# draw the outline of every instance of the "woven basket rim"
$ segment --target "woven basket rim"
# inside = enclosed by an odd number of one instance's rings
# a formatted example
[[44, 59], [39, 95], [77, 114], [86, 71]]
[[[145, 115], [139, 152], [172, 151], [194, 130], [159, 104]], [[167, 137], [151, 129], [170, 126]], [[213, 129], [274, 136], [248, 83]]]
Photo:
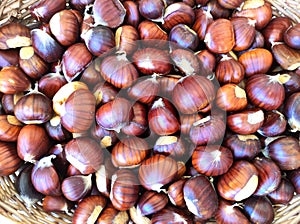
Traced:
[[[0, 177], [0, 220], [6, 223], [17, 224], [51, 224], [56, 223], [67, 224], [72, 223], [72, 214], [60, 213], [53, 213], [55, 212], [48, 213], [43, 210], [40, 202], [32, 207], [26, 207], [25, 203], [15, 190], [14, 186], [14, 182], [16, 178], [16, 173], [8, 176]], [[3, 0], [0, 4], [0, 26], [13, 21], [20, 21], [23, 23], [28, 25], [32, 20], [30, 16], [29, 9], [30, 6], [38, 0]], [[293, 199], [286, 205], [276, 205], [274, 206], [276, 214], [274, 224], [296, 224], [300, 223], [300, 195], [295, 195]], [[288, 17], [295, 23], [300, 23], [300, 0], [267, 0], [272, 6], [274, 16], [279, 17]], [[207, 222], [211, 224], [215, 222]]]

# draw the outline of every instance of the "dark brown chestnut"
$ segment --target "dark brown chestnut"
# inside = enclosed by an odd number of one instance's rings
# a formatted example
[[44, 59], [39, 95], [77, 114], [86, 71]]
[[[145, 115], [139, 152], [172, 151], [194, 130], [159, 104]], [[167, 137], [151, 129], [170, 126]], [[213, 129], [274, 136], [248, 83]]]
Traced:
[[292, 183], [286, 178], [282, 178], [280, 183], [276, 190], [273, 191], [268, 194], [268, 197], [273, 204], [286, 204], [290, 202], [293, 199], [294, 195], [295, 189]]
[[139, 35], [141, 40], [146, 41], [145, 44], [150, 40], [155, 40], [155, 42], [153, 42], [153, 45], [156, 41], [156, 44], [160, 41], [167, 41], [168, 39], [168, 35], [165, 31], [161, 29], [159, 25], [151, 21], [144, 20], [146, 21], [140, 21], [142, 22], [138, 25], [138, 29]]
[[11, 49], [7, 50], [0, 50], [0, 68], [2, 68], [8, 66], [17, 65], [19, 62], [19, 49]]
[[193, 152], [192, 157], [192, 164], [193, 166], [198, 172], [207, 176], [218, 176], [223, 174], [227, 172], [233, 163], [233, 156], [231, 151], [227, 148], [222, 146], [212, 145], [208, 145], [206, 146], [197, 146]]
[[169, 136], [162, 136], [158, 137], [158, 138], [154, 144], [153, 148], [153, 152], [156, 154], [157, 153], [169, 156], [169, 155], [175, 158], [180, 158], [184, 156], [187, 151], [186, 147], [186, 142], [180, 137], [172, 135], [167, 135]]
[[42, 205], [44, 211], [49, 212], [64, 212], [68, 213], [71, 207], [71, 205], [64, 196], [52, 196], [48, 195], [43, 198]]
[[128, 211], [119, 211], [109, 204], [102, 210], [102, 211], [98, 218], [98, 220], [94, 223], [97, 224], [105, 224], [114, 223], [125, 224], [129, 222], [129, 216], [127, 212]]
[[158, 212], [164, 208], [167, 204], [168, 202], [168, 198], [166, 194], [164, 193], [160, 193], [152, 191], [145, 191], [141, 196], [138, 201], [137, 204], [137, 212], [144, 216], [152, 214]]
[[298, 170], [294, 170], [288, 174], [288, 178], [291, 182], [295, 188], [296, 193], [299, 194], [300, 190], [300, 169], [296, 169]]
[[181, 78], [176, 84], [173, 90], [172, 99], [175, 106], [179, 111], [185, 114], [192, 114], [197, 112], [202, 109], [206, 108], [214, 100], [215, 96], [215, 88], [213, 84], [210, 80], [203, 76], [195, 75], [192, 75]]
[[127, 0], [123, 2], [123, 5], [126, 11], [126, 14], [124, 20], [124, 24], [127, 24], [132, 26], [136, 28], [137, 28], [139, 24], [141, 19], [140, 20], [140, 15], [138, 7], [138, 3], [135, 1]]
[[170, 185], [169, 184], [168, 191], [167, 189], [169, 199], [172, 204], [178, 207], [182, 207], [182, 208], [186, 206], [184, 199], [183, 187], [185, 183], [187, 180], [187, 178], [183, 178], [174, 182]]
[[178, 169], [177, 168], [177, 164], [175, 160], [169, 157], [159, 154], [157, 154], [143, 161], [140, 167], [139, 166], [138, 174], [139, 180], [141, 184], [145, 189], [150, 190], [158, 191], [159, 192], [163, 186], [173, 181], [177, 174]]
[[111, 130], [107, 130], [97, 124], [93, 124], [95, 125], [92, 125], [91, 130], [90, 128], [91, 136], [102, 146], [100, 147], [106, 148], [115, 145], [118, 141], [117, 133], [115, 131]]
[[77, 201], [84, 198], [91, 190], [92, 186], [92, 181], [91, 177], [92, 175], [91, 174], [87, 176], [81, 175], [76, 175], [68, 177], [67, 177], [62, 181], [61, 188], [63, 194], [65, 198], [71, 201]]
[[112, 177], [112, 181], [110, 197], [113, 206], [117, 209], [121, 211], [125, 211], [131, 208], [138, 201], [139, 193], [139, 186], [138, 179], [135, 173], [134, 174], [131, 170], [125, 169], [121, 169], [117, 171], [116, 171]]
[[182, 24], [178, 24], [171, 29], [169, 35], [169, 41], [174, 42], [176, 45], [176, 47], [187, 48], [191, 49], [192, 50], [196, 50], [199, 44], [199, 38], [196, 32], [192, 29], [187, 26], [188, 25]]
[[206, 71], [211, 72], [215, 71], [216, 63], [216, 59], [215, 55], [208, 50], [207, 49], [203, 49], [205, 50], [202, 50], [195, 52], [195, 54], [198, 58], [200, 61], [200, 62], [205, 70]]
[[167, 100], [163, 98], [160, 98], [153, 102], [153, 103], [148, 113], [148, 121], [150, 129], [155, 133], [159, 135], [168, 135], [176, 133], [180, 128], [180, 125], [177, 116], [176, 111], [172, 104]]
[[7, 176], [14, 173], [16, 171], [20, 168], [22, 164], [22, 160], [18, 157], [16, 145], [15, 143], [3, 142], [1, 140], [0, 145], [0, 153], [1, 157], [0, 170], [0, 176]]
[[218, 207], [218, 203], [217, 194], [211, 182], [204, 176], [194, 176], [196, 177], [192, 177], [186, 181], [183, 187], [184, 200], [185, 200], [188, 210], [196, 216], [204, 220], [206, 220], [214, 216], [215, 213]]
[[75, 138], [69, 141], [65, 146], [65, 152], [67, 161], [68, 161], [83, 174], [90, 174], [96, 172], [100, 167], [103, 162], [104, 158], [104, 154], [103, 151], [100, 146], [96, 141], [91, 138], [87, 137], [78, 137], [80, 138]]
[[60, 142], [64, 142], [68, 140], [72, 137], [70, 132], [65, 129], [62, 125], [61, 120], [59, 116], [53, 116], [49, 121], [44, 124], [45, 130], [46, 130], [48, 135], [54, 140]]
[[213, 18], [210, 12], [210, 11], [203, 10], [201, 7], [200, 9], [196, 9], [198, 10], [194, 13], [196, 14], [196, 18], [194, 23], [192, 27], [192, 28], [197, 34], [200, 41], [204, 40], [207, 29], [208, 26], [213, 22]]
[[298, 68], [300, 64], [300, 54], [299, 50], [289, 47], [288, 45], [283, 42], [274, 42], [271, 47], [274, 58], [279, 65], [284, 69], [287, 70], [292, 71]]
[[38, 85], [38, 90], [42, 93], [46, 95], [49, 99], [52, 99], [53, 97], [60, 88], [67, 83], [67, 81], [64, 76], [59, 73], [50, 73], [43, 75], [40, 80], [39, 78]]
[[66, 8], [66, 0], [60, 0], [56, 2], [54, 2], [50, 0], [41, 0], [43, 1], [36, 2], [31, 5], [29, 9], [33, 17], [37, 18], [37, 20], [43, 22], [47, 23], [54, 14]]
[[258, 133], [264, 136], [269, 137], [273, 137], [278, 136], [283, 133], [285, 132], [287, 124], [287, 120], [283, 114], [276, 110], [271, 110], [273, 111], [266, 111], [265, 115], [265, 119], [263, 125], [259, 128]]
[[299, 37], [300, 33], [300, 27], [299, 23], [298, 23], [293, 26], [289, 27], [284, 34], [284, 42], [289, 46], [295, 49], [300, 49], [300, 41]]
[[128, 25], [122, 25], [124, 26], [120, 26], [116, 31], [115, 38], [116, 46], [116, 50], [119, 52], [124, 52], [128, 55], [130, 55], [136, 50], [138, 46], [138, 42], [139, 36], [137, 29], [135, 27]]
[[300, 129], [300, 124], [299, 111], [300, 93], [297, 92], [288, 97], [284, 106], [284, 112], [288, 121], [289, 126], [291, 127], [291, 131], [294, 132], [299, 131]]
[[253, 164], [247, 161], [243, 160], [239, 160], [234, 163], [231, 167], [228, 172], [219, 177], [217, 184], [218, 193], [219, 193], [221, 197], [227, 200], [236, 201], [241, 201], [249, 197], [254, 193], [257, 188], [258, 184], [258, 172]]
[[25, 125], [21, 130], [18, 136], [17, 142], [17, 146], [18, 156], [23, 160], [29, 162], [35, 162], [41, 158], [47, 153], [51, 146], [49, 137], [43, 127], [36, 125]]
[[95, 22], [96, 25], [101, 25], [106, 26], [112, 28], [116, 28], [121, 25], [124, 21], [126, 13], [126, 10], [120, 0], [114, 0], [110, 1], [102, 0], [95, 0], [93, 6], [93, 15]]
[[15, 116], [11, 115], [0, 115], [0, 141], [11, 142], [16, 142], [19, 134], [23, 126], [22, 124]]
[[181, 223], [192, 224], [193, 222], [191, 215], [187, 214], [187, 212], [186, 211], [175, 207], [169, 206], [166, 207], [160, 211], [152, 215], [152, 217], [151, 221], [145, 222], [143, 223], [151, 223], [155, 224], [164, 223]]
[[34, 187], [37, 191], [45, 195], [58, 196], [62, 195], [60, 179], [58, 174], [52, 162], [52, 160], [57, 156], [53, 155], [51, 155], [42, 158], [39, 160], [37, 162], [34, 166], [32, 170], [31, 176], [31, 180]]
[[93, 91], [92, 91], [96, 99], [96, 106], [98, 106], [106, 103], [110, 101], [114, 100], [118, 93], [118, 89], [114, 87], [114, 86], [107, 82], [99, 82], [94, 86]]
[[166, 5], [165, 1], [161, 0], [156, 0], [152, 1], [148, 0], [140, 0], [139, 3], [139, 11], [142, 16], [148, 20], [156, 21], [160, 21], [162, 18], [163, 17]]
[[106, 205], [107, 201], [105, 197], [100, 195], [96, 195], [92, 196], [89, 196], [80, 201], [75, 211], [73, 216], [72, 221], [74, 224], [91, 223], [95, 223], [97, 220], [99, 215], [102, 211]]

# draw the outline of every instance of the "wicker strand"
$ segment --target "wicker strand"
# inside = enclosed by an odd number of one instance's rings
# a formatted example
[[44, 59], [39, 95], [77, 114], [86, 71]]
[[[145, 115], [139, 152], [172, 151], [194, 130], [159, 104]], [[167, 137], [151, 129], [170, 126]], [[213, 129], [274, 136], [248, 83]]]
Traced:
[[279, 14], [281, 14], [290, 18], [295, 22], [298, 23], [300, 23], [300, 11], [299, 4], [300, 6], [300, 1], [297, 3], [299, 3], [297, 6], [293, 5], [295, 8], [294, 8], [289, 4], [285, 1], [280, 0], [268, 0], [279, 12]]

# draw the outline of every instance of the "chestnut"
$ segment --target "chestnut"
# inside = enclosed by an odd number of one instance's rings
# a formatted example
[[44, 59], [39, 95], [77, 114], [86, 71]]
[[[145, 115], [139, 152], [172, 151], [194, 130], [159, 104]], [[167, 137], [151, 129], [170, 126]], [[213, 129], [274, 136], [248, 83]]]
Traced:
[[17, 143], [17, 148], [18, 156], [23, 160], [27, 162], [35, 162], [47, 154], [51, 146], [50, 141], [50, 139], [46, 132], [44, 128], [38, 125], [30, 124], [29, 125], [25, 125], [21, 130], [18, 136]]
[[49, 155], [49, 156], [44, 157], [37, 161], [32, 170], [31, 176], [31, 180], [34, 187], [37, 191], [45, 195], [58, 196], [62, 195], [60, 179], [58, 174], [52, 162], [52, 160], [57, 156], [53, 155]]
[[75, 10], [66, 10], [66, 9], [58, 12], [54, 14], [51, 18], [49, 22], [51, 32], [56, 39], [61, 45], [66, 46], [70, 46], [76, 42], [79, 37], [80, 20], [79, 20], [77, 16], [79, 16], [73, 11]]
[[113, 166], [113, 165], [111, 160], [106, 160], [104, 165], [103, 163], [95, 173], [95, 178], [97, 190], [103, 195], [109, 198], [109, 197], [111, 190], [112, 178], [113, 174], [117, 171], [117, 168]]
[[284, 106], [284, 112], [288, 121], [289, 126], [291, 127], [291, 131], [294, 132], [299, 131], [300, 129], [300, 119], [298, 115], [299, 113], [299, 109], [300, 93], [295, 93], [293, 94], [287, 98], [287, 99]]
[[176, 111], [172, 104], [167, 100], [163, 98], [160, 98], [153, 102], [153, 103], [148, 113], [148, 121], [150, 129], [155, 133], [159, 135], [168, 135], [176, 133], [180, 128], [180, 125], [177, 116]]
[[152, 214], [158, 212], [164, 208], [167, 204], [168, 202], [168, 198], [166, 194], [164, 193], [159, 193], [152, 191], [145, 191], [141, 196], [138, 201], [137, 204], [137, 212], [144, 216]]
[[22, 164], [22, 160], [18, 157], [16, 145], [15, 143], [3, 142], [1, 140], [0, 145], [0, 155], [1, 160], [0, 169], [0, 176], [7, 176], [14, 173], [16, 171], [20, 168]]
[[127, 1], [123, 1], [123, 5], [126, 11], [126, 14], [124, 20], [124, 24], [127, 24], [132, 26], [136, 28], [137, 28], [140, 23], [140, 15], [138, 7], [138, 3], [136, 1], [126, 0]]
[[105, 224], [114, 223], [125, 224], [129, 222], [129, 216], [127, 212], [128, 211], [119, 211], [109, 204], [103, 209], [99, 216], [97, 222], [96, 220], [95, 224]]
[[272, 48], [272, 52], [276, 61], [283, 69], [287, 70], [292, 71], [298, 68], [300, 63], [300, 54], [299, 50], [289, 47], [288, 45], [283, 42], [274, 42], [272, 45], [271, 50]]
[[227, 119], [227, 126], [234, 132], [238, 134], [246, 135], [251, 134], [255, 132], [263, 125], [264, 119], [264, 114], [262, 110], [263, 109], [256, 108], [252, 108], [254, 109], [246, 109], [240, 112], [235, 113], [228, 116]]
[[217, 190], [221, 197], [227, 200], [236, 201], [241, 201], [249, 197], [254, 193], [257, 188], [258, 184], [258, 172], [253, 164], [245, 160], [238, 160], [240, 161], [235, 161], [231, 167], [228, 172], [219, 177], [217, 184]]
[[201, 114], [197, 113], [193, 114], [183, 115], [180, 116], [180, 123], [181, 125], [180, 130], [181, 134], [188, 135], [190, 132], [191, 128], [195, 122], [202, 119], [204, 117]]
[[67, 83], [67, 81], [64, 76], [59, 73], [49, 73], [44, 75], [39, 79], [38, 84], [38, 90], [45, 95], [50, 99], [54, 98], [53, 97], [60, 88]]
[[223, 54], [220, 59], [218, 64], [216, 65], [215, 74], [218, 81], [223, 84], [231, 83], [238, 84], [244, 79], [245, 73], [245, 69], [243, 65], [232, 57], [227, 55], [228, 54]]
[[220, 5], [221, 6], [228, 9], [232, 9], [239, 8], [244, 1], [242, 0], [232, 0], [234, 1], [226, 0], [218, 0], [218, 2]]
[[261, 197], [253, 196], [245, 200], [244, 205], [244, 210], [247, 216], [251, 222], [259, 224], [270, 224], [274, 221], [275, 213], [271, 203], [270, 200], [265, 197]]
[[86, 46], [91, 53], [95, 56], [99, 56], [107, 52], [115, 46], [115, 36], [111, 29], [107, 27], [99, 25], [100, 26], [93, 27], [91, 28], [83, 34], [82, 32], [81, 37], [84, 41]]
[[266, 148], [265, 153], [279, 166], [281, 170], [291, 170], [298, 169], [300, 166], [300, 147], [299, 142], [295, 137], [289, 136], [281, 136], [276, 139], [268, 144]]
[[254, 158], [261, 150], [261, 146], [260, 139], [255, 135], [243, 135], [235, 134], [226, 138], [223, 142], [224, 146], [228, 147], [232, 152], [235, 159], [241, 159], [250, 160]]
[[193, 152], [192, 157], [192, 164], [193, 166], [198, 172], [207, 176], [218, 176], [223, 174], [227, 172], [233, 163], [233, 156], [231, 151], [227, 148], [222, 146], [212, 145], [208, 145], [206, 146], [197, 146]]
[[107, 82], [99, 82], [94, 86], [93, 91], [92, 91], [96, 99], [96, 106], [98, 106], [106, 103], [112, 100], [114, 100], [118, 93], [118, 89], [114, 87], [114, 86]]
[[269, 50], [261, 48], [254, 48], [256, 49], [249, 50], [241, 54], [238, 60], [244, 67], [245, 69], [245, 73], [246, 77], [249, 77], [255, 74], [259, 73], [264, 74], [268, 72], [273, 62], [273, 56], [271, 52]]
[[69, 141], [65, 146], [65, 152], [67, 161], [80, 171], [83, 174], [90, 174], [96, 172], [100, 167], [103, 162], [104, 158], [103, 152], [101, 149], [100, 145], [94, 140], [88, 137], [78, 137], [80, 138], [75, 138]]
[[112, 203], [113, 206], [117, 209], [121, 211], [125, 211], [132, 207], [138, 201], [139, 191], [139, 185], [137, 176], [131, 171], [127, 169], [121, 169], [117, 171], [116, 171], [112, 177], [112, 182], [110, 195], [110, 199]]
[[243, 213], [237, 204], [233, 204], [232, 202], [224, 200], [225, 199], [219, 199], [219, 205], [215, 215], [215, 218], [218, 223], [222, 223], [227, 224], [231, 223], [250, 224], [249, 220], [247, 218]]
[[169, 41], [173, 42], [176, 44], [176, 48], [177, 46], [183, 48], [188, 48], [192, 50], [196, 50], [199, 44], [199, 39], [197, 33], [192, 29], [187, 26], [188, 25], [182, 24], [178, 24], [171, 29], [169, 35]]
[[[223, 53], [227, 53], [231, 51], [235, 45], [235, 41], [234, 32], [233, 26], [230, 20], [222, 18], [214, 20], [209, 26], [208, 26], [204, 40], [205, 43], [207, 47], [211, 52], [219, 54]], [[224, 33], [223, 30], [227, 30]]]
[[19, 93], [11, 94], [4, 94], [1, 98], [1, 106], [4, 111], [6, 115], [13, 115], [14, 117], [14, 108], [18, 100], [23, 96], [24, 96], [24, 92], [17, 92]]
[[138, 174], [139, 180], [141, 184], [145, 189], [150, 190], [158, 191], [159, 192], [163, 186], [173, 181], [177, 174], [178, 169], [176, 161], [173, 159], [160, 154], [157, 154], [143, 161], [140, 167], [139, 166]]
[[265, 119], [263, 125], [259, 128], [258, 133], [264, 136], [269, 137], [273, 137], [278, 136], [283, 133], [285, 132], [287, 124], [287, 120], [283, 114], [276, 110], [271, 110], [273, 111], [267, 111], [265, 114]]
[[37, 83], [35, 89], [31, 91], [19, 99], [14, 108], [14, 113], [17, 119], [22, 122], [26, 124], [39, 124], [44, 123], [50, 120], [53, 114], [51, 100], [43, 94], [41, 93], [37, 90], [38, 88]]
[[53, 116], [49, 121], [44, 124], [45, 129], [48, 135], [54, 140], [60, 142], [64, 142], [68, 140], [72, 137], [70, 132], [65, 129], [62, 124], [59, 116]]
[[300, 169], [295, 170], [292, 171], [288, 174], [288, 178], [291, 182], [295, 188], [295, 192], [299, 194], [300, 190], [300, 180], [299, 182], [300, 178]]
[[71, 201], [77, 201], [84, 198], [91, 190], [92, 186], [92, 181], [91, 177], [92, 175], [91, 174], [87, 176], [81, 175], [76, 175], [67, 177], [62, 181], [61, 188], [63, 195], [65, 198]]
[[19, 134], [23, 126], [22, 124], [15, 116], [11, 115], [0, 115], [0, 141], [11, 142], [16, 142]]
[[30, 30], [28, 27], [20, 23], [12, 22], [11, 22], [0, 27], [0, 48], [1, 50], [5, 50], [13, 48], [17, 48], [31, 45]]
[[[151, 21], [145, 20], [143, 22], [142, 20], [138, 26], [138, 32], [141, 40], [145, 41], [150, 40], [156, 40], [156, 42], [169, 40], [168, 39], [168, 35], [165, 31], [161, 29], [159, 25]], [[148, 42], [145, 42], [145, 43], [146, 44]]]
[[256, 106], [261, 108], [265, 110], [275, 110], [279, 108], [283, 104], [285, 97], [285, 91], [283, 85], [287, 81], [287, 76], [278, 74], [278, 75], [273, 76], [262, 74], [255, 74], [247, 79], [245, 89], [249, 100]]
[[8, 66], [1, 69], [0, 74], [0, 92], [1, 92], [5, 94], [14, 94], [20, 92], [27, 91], [31, 88], [31, 84], [30, 81], [25, 74], [19, 67], [15, 66]]
[[85, 198], [79, 202], [77, 208], [75, 209], [72, 221], [74, 224], [91, 223], [95, 223], [97, 220], [99, 215], [102, 211], [106, 205], [107, 201], [105, 197], [100, 195], [92, 195], [94, 196], [89, 196]]
[[203, 49], [205, 50], [202, 50], [195, 52], [195, 54], [198, 58], [200, 61], [200, 62], [205, 70], [205, 71], [212, 72], [215, 70], [216, 64], [216, 59], [215, 55], [208, 50], [207, 49]]
[[218, 207], [218, 203], [217, 194], [211, 182], [204, 176], [194, 176], [196, 177], [192, 177], [186, 181], [183, 187], [184, 200], [185, 200], [188, 210], [196, 216], [204, 220], [206, 220], [214, 216], [215, 213]]
[[191, 75], [182, 78], [176, 84], [173, 90], [172, 99], [175, 106], [179, 111], [185, 114], [191, 114], [195, 113], [204, 108], [210, 105], [210, 103], [214, 100], [215, 96], [215, 88], [213, 84], [210, 80], [205, 77], [198, 75]]
[[195, 22], [194, 23], [192, 27], [192, 28], [197, 34], [200, 41], [204, 40], [207, 29], [209, 25], [213, 22], [213, 18], [210, 12], [210, 11], [203, 10], [202, 7], [195, 12], [196, 16]]
[[100, 147], [106, 148], [112, 146], [116, 144], [118, 140], [117, 134], [115, 131], [111, 130], [107, 130], [97, 124], [93, 124], [90, 130], [91, 136], [102, 146]]
[[216, 99], [216, 103], [218, 107], [224, 110], [229, 112], [242, 110], [246, 108], [248, 102], [245, 90], [241, 88], [237, 85], [228, 83], [220, 87], [217, 92]]
[[65, 197], [61, 196], [52, 196], [48, 195], [44, 197], [42, 203], [43, 210], [47, 212], [64, 212], [68, 213], [70, 209], [70, 204]]
[[75, 43], [67, 49], [64, 53], [62, 57], [62, 70], [65, 77], [68, 82], [69, 82], [75, 79], [84, 69], [92, 60], [92, 55], [87, 48], [84, 43]]
[[181, 158], [187, 153], [186, 144], [182, 137], [178, 137], [173, 135], [169, 135], [167, 136], [162, 136], [158, 137], [158, 138], [154, 144], [153, 149], [153, 153], [155, 154], [159, 153], [164, 155], [169, 156], [169, 155], [175, 158]]
[[183, 178], [176, 181], [169, 185], [168, 189], [167, 190], [168, 195], [170, 202], [174, 205], [178, 207], [182, 207], [182, 208], [186, 206], [186, 204], [184, 200], [183, 187], [185, 183], [187, 180], [187, 178]]
[[[161, 75], [165, 75], [171, 72], [172, 66], [169, 55], [164, 51], [160, 49], [147, 47], [146, 48], [142, 48], [135, 51], [132, 56], [132, 60], [133, 64], [137, 67], [140, 72], [146, 75], [151, 75], [154, 73]], [[142, 41], [142, 43], [147, 43], [146, 41]]]
[[300, 27], [299, 23], [293, 26], [289, 27], [284, 34], [283, 38], [285, 43], [289, 46], [295, 49], [300, 49], [300, 42], [299, 37], [300, 31]]
[[143, 139], [135, 137], [129, 137], [127, 138], [121, 139], [117, 144], [113, 146], [111, 154], [112, 164], [116, 167], [122, 168], [126, 167], [129, 168], [139, 166], [149, 153], [150, 152], [149, 147], [146, 141]]
[[2, 68], [8, 66], [17, 65], [19, 62], [19, 49], [11, 49], [7, 50], [0, 50], [0, 68]]
[[103, 79], [111, 84], [117, 88], [126, 88], [130, 86], [137, 80], [139, 75], [138, 72], [132, 63], [128, 60], [127, 55], [123, 52], [121, 52], [114, 55], [110, 55], [104, 58], [100, 65], [99, 70], [101, 75]]
[[139, 11], [142, 16], [148, 20], [156, 21], [160, 21], [162, 18], [163, 17], [166, 5], [165, 1], [161, 0], [153, 0], [155, 1], [147, 0], [140, 0], [139, 3]]
[[49, 22], [49, 21], [54, 14], [66, 8], [66, 0], [60, 0], [56, 2], [54, 2], [50, 0], [41, 0], [43, 1], [36, 2], [31, 5], [29, 9], [33, 17], [37, 18], [38, 21], [45, 22], [45, 23]]
[[120, 26], [116, 31], [115, 39], [116, 45], [116, 50], [120, 52], [126, 52], [127, 55], [131, 55], [137, 48], [138, 47], [138, 43], [139, 35], [137, 30], [135, 27], [128, 25], [122, 25], [124, 26]]
[[113, 130], [119, 133], [121, 129], [125, 126], [132, 120], [133, 116], [133, 111], [131, 102], [124, 98], [118, 97], [113, 100], [101, 106], [96, 112], [96, 120], [97, 124], [108, 130]]
[[253, 164], [256, 168], [258, 172], [259, 183], [254, 195], [259, 196], [264, 196], [273, 191], [276, 190], [281, 180], [281, 172], [278, 166], [270, 159], [262, 157], [257, 157], [253, 160]]
[[158, 95], [168, 99], [171, 99], [173, 90], [176, 84], [180, 79], [183, 76], [177, 75], [169, 74], [171, 75], [160, 76], [159, 75], [157, 80], [158, 80], [160, 88], [159, 91]]
[[126, 10], [120, 0], [114, 0], [110, 1], [102, 0], [95, 0], [93, 4], [93, 15], [95, 22], [96, 25], [101, 25], [106, 26], [110, 28], [116, 28], [121, 25], [124, 21], [125, 16], [126, 14]]
[[191, 215], [187, 214], [188, 213], [184, 210], [172, 206], [168, 206], [166, 207], [160, 211], [152, 215], [152, 218], [150, 223], [181, 223], [192, 224], [193, 222]]
[[290, 202], [293, 199], [294, 195], [295, 189], [292, 183], [286, 178], [282, 178], [280, 183], [276, 190], [273, 191], [268, 194], [268, 197], [273, 204], [286, 204]]

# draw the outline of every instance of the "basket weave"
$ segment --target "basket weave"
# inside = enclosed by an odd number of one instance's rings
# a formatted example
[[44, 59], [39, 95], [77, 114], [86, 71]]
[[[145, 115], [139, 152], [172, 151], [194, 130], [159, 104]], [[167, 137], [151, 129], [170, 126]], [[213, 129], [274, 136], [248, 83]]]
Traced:
[[[14, 188], [14, 183], [17, 174], [13, 174], [9, 176], [0, 177], [0, 223], [7, 224], [67, 224], [72, 223], [72, 213], [68, 214], [64, 213], [53, 213], [55, 212], [48, 213], [44, 212], [40, 202], [30, 207], [26, 207], [24, 203]], [[0, 26], [14, 21], [18, 21], [29, 26], [31, 25], [32, 19], [28, 10], [30, 5], [31, 5], [38, 0], [0, 0]], [[276, 214], [274, 224], [300, 224], [300, 195], [296, 195], [287, 205], [274, 205]], [[273, 10], [273, 15], [277, 17], [285, 16], [290, 18], [295, 23], [300, 23], [300, 0], [267, 0], [271, 3]]]

